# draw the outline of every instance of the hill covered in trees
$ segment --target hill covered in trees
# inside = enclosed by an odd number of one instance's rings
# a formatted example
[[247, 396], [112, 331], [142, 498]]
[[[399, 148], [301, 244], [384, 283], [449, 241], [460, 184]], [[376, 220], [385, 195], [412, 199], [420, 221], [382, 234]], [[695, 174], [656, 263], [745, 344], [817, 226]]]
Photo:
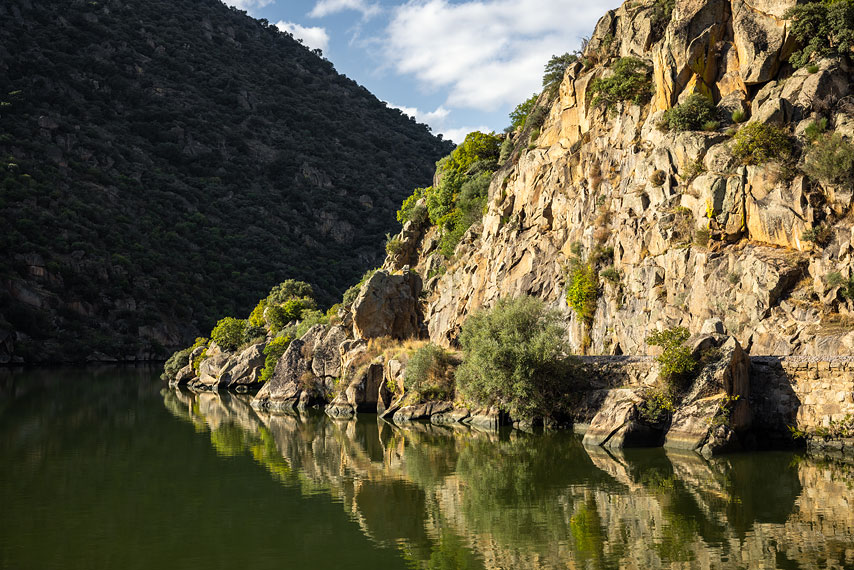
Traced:
[[26, 361], [73, 360], [107, 355], [115, 358], [157, 356], [205, 331], [223, 314], [243, 316], [272, 285], [292, 276], [311, 283], [321, 303], [330, 304], [368, 268], [382, 262], [382, 236], [395, 226], [394, 211], [412, 188], [430, 183], [435, 161], [449, 152], [453, 145], [431, 135], [428, 128], [390, 108], [289, 35], [214, 0], [115, 0], [83, 2], [7, 0], [0, 5], [0, 209], [4, 226], [0, 241], [0, 361], [22, 356]]

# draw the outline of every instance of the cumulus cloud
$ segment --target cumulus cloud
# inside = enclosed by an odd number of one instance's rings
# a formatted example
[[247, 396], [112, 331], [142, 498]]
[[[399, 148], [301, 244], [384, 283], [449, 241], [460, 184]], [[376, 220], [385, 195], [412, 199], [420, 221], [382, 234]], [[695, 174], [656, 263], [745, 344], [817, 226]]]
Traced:
[[315, 49], [327, 50], [329, 42], [329, 36], [326, 30], [321, 27], [305, 27], [295, 23], [283, 21], [279, 21], [276, 25], [281, 31], [286, 31], [292, 34], [297, 39], [302, 39], [306, 46]]
[[606, 8], [618, 5], [618, 0], [608, 0], [605, 4], [580, 0], [472, 0], [454, 3], [447, 0], [412, 0], [394, 9], [386, 31], [384, 58], [399, 73], [412, 74], [425, 85], [448, 90], [447, 105], [451, 107], [477, 109], [491, 111], [508, 104], [516, 104], [530, 96], [531, 92], [540, 90], [544, 65], [552, 55], [565, 53], [579, 46], [581, 36], [590, 34], [598, 18]]
[[484, 126], [480, 126], [478, 127], [467, 127], [451, 128], [443, 130], [441, 133], [444, 139], [450, 140], [456, 144], [462, 143], [466, 135], [477, 130], [483, 133], [488, 133], [493, 130]]
[[[369, 18], [379, 13], [381, 10], [378, 4], [369, 2], [366, 0], [319, 0], [309, 14], [310, 17], [318, 18], [348, 10], [360, 12], [364, 18]], [[265, 2], [270, 0], [261, 0]]]
[[274, 2], [274, 0], [225, 0], [226, 4], [251, 13], [255, 8], [262, 8]]
[[397, 109], [410, 116], [415, 118], [417, 121], [428, 124], [434, 127], [436, 124], [440, 124], [449, 115], [450, 111], [442, 106], [440, 106], [433, 111], [424, 112], [415, 107], [411, 107], [396, 105], [392, 103], [388, 102], [388, 106], [392, 108]]

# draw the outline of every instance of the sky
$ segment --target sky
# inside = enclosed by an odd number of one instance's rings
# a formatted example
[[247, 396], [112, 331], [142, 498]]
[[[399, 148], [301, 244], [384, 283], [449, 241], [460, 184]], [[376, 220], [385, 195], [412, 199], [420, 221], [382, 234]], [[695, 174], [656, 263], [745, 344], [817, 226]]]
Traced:
[[621, 4], [614, 0], [222, 0], [258, 18], [263, 18], [302, 39], [307, 46], [321, 49], [338, 71], [364, 86], [382, 100], [431, 127], [432, 132], [459, 143], [467, 133], [475, 130], [501, 132], [509, 123], [508, 114], [520, 103], [541, 90], [543, 68], [551, 56], [573, 51], [580, 46], [581, 38], [591, 34], [597, 21], [606, 11]]

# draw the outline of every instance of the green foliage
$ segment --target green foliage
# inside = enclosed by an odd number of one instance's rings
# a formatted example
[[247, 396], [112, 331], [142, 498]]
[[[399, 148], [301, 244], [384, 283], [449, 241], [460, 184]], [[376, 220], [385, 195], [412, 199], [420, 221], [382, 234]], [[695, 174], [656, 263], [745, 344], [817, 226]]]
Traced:
[[838, 133], [831, 133], [823, 136], [819, 136], [806, 155], [805, 162], [803, 169], [806, 174], [826, 185], [837, 185], [850, 186], [854, 185], [854, 145]]
[[487, 192], [492, 173], [496, 170], [500, 151], [501, 138], [493, 133], [487, 134], [473, 132], [466, 136], [465, 141], [448, 156], [437, 163], [437, 176], [440, 181], [437, 187], [427, 189], [427, 207], [431, 223], [441, 228], [440, 250], [446, 257], [450, 257], [468, 227], [481, 219], [485, 204]]
[[575, 312], [579, 319], [588, 324], [592, 323], [595, 311], [598, 288], [596, 271], [592, 264], [583, 262], [579, 259], [575, 259], [570, 264], [568, 269], [566, 297], [567, 303]]
[[613, 266], [609, 266], [600, 272], [599, 276], [615, 284], [620, 284], [620, 274]]
[[314, 292], [312, 286], [305, 282], [292, 279], [288, 279], [273, 287], [267, 298], [268, 304], [281, 304], [292, 299], [314, 298]]
[[738, 109], [731, 113], [731, 118], [734, 123], [740, 123], [744, 122], [747, 118], [747, 114], [744, 110]]
[[304, 312], [312, 310], [316, 308], [314, 301], [308, 298], [297, 299], [292, 298], [280, 305], [273, 305], [268, 308], [267, 313], [267, 319], [273, 334], [278, 334], [284, 326], [291, 322], [302, 318]]
[[223, 351], [232, 351], [237, 349], [244, 342], [247, 329], [247, 321], [230, 317], [226, 317], [217, 321], [217, 324], [211, 332], [211, 338]]
[[788, 134], [785, 130], [775, 125], [753, 122], [742, 127], [735, 136], [732, 151], [733, 156], [743, 164], [748, 165], [760, 165], [772, 160], [780, 160], [789, 156], [791, 152], [791, 145]]
[[652, 7], [651, 20], [651, 27], [656, 39], [662, 37], [666, 28], [672, 17], [672, 13], [675, 6], [675, 0], [656, 0]]
[[811, 122], [804, 131], [804, 135], [810, 143], [814, 143], [818, 142], [822, 135], [827, 131], [828, 121], [826, 118], [821, 118]]
[[266, 383], [272, 376], [279, 360], [291, 342], [291, 337], [287, 336], [280, 336], [275, 338], [265, 347], [263, 353], [266, 355], [264, 367], [261, 372], [260, 377], [261, 383]]
[[309, 329], [318, 324], [329, 324], [329, 319], [322, 311], [316, 310], [307, 310], [302, 313], [302, 320], [295, 329], [293, 336], [295, 338], [301, 338]]
[[394, 256], [398, 254], [403, 251], [403, 243], [397, 236], [393, 237], [387, 234], [385, 248], [387, 255]]
[[189, 356], [193, 349], [184, 349], [176, 352], [164, 363], [164, 371], [160, 377], [163, 381], [169, 381], [175, 379], [177, 372], [189, 364]]
[[825, 282], [829, 288], [840, 287], [840, 293], [844, 299], [854, 299], [854, 275], [847, 278], [843, 277], [840, 272], [830, 272], [825, 277]]
[[485, 170], [491, 171], [495, 169], [499, 155], [501, 139], [493, 133], [488, 134], [473, 132], [467, 135], [463, 143], [456, 148], [451, 154], [437, 163], [437, 173], [440, 179], [439, 185], [427, 194], [427, 205], [431, 223], [441, 227], [448, 218], [453, 214], [462, 185], [473, 175]]
[[794, 67], [798, 68], [827, 56], [836, 55], [850, 58], [854, 43], [854, 0], [822, 0], [809, 2], [792, 7], [786, 12], [785, 17], [789, 19], [790, 33], [802, 47], [791, 54], [789, 61]]
[[704, 124], [717, 121], [718, 111], [713, 102], [707, 97], [701, 94], [694, 94], [686, 98], [684, 102], [664, 112], [661, 119], [661, 126], [674, 131], [694, 131], [704, 129]]
[[511, 132], [525, 127], [526, 120], [536, 104], [539, 95], [535, 93], [530, 98], [516, 106], [509, 116], [511, 123], [509, 129]]
[[616, 61], [611, 69], [613, 73], [609, 76], [595, 79], [589, 86], [593, 95], [592, 106], [604, 105], [609, 108], [620, 101], [629, 102], [639, 105], [646, 103], [651, 97], [652, 84], [649, 76], [650, 72], [649, 66], [643, 61], [637, 58], [625, 57]]
[[510, 135], [506, 136], [501, 145], [498, 163], [500, 165], [504, 165], [509, 158], [514, 148], [514, 145], [512, 139]]
[[267, 325], [264, 317], [264, 313], [267, 306], [267, 299], [261, 299], [251, 313], [248, 319], [248, 323], [250, 327], [263, 327]]
[[565, 74], [567, 68], [578, 60], [578, 54], [572, 53], [565, 53], [561, 55], [553, 55], [545, 66], [542, 84], [545, 90], [552, 96], [556, 93]]
[[479, 405], [495, 405], [517, 417], [529, 417], [539, 414], [550, 416], [564, 410], [575, 374], [575, 360], [570, 357], [563, 324], [559, 313], [547, 309], [541, 300], [530, 297], [521, 297], [516, 299], [502, 299], [492, 309], [475, 312], [465, 323], [460, 337], [464, 358], [456, 373], [457, 390], [466, 398]]
[[642, 419], [648, 423], [653, 424], [658, 424], [664, 422], [675, 409], [672, 392], [669, 388], [660, 386], [653, 389], [646, 394], [643, 402], [639, 409]]
[[404, 200], [400, 208], [396, 214], [397, 221], [402, 225], [409, 221], [413, 221], [420, 224], [426, 221], [427, 217], [427, 213], [426, 206], [418, 204], [418, 201], [424, 198], [433, 188], [416, 188], [410, 196]]
[[818, 225], [803, 231], [801, 238], [805, 241], [814, 243], [820, 246], [825, 246], [829, 244], [833, 236], [832, 228], [826, 225]]
[[647, 345], [662, 347], [663, 351], [656, 359], [660, 366], [659, 378], [668, 386], [673, 386], [696, 368], [697, 364], [692, 356], [689, 348], [683, 344], [691, 335], [685, 327], [674, 327], [660, 331], [655, 331], [646, 338]]
[[[20, 15], [12, 17], [2, 2], [3, 71], [0, 75], [0, 100], [11, 103], [0, 111], [0, 214], [6, 222], [0, 236], [3, 278], [36, 287], [35, 278], [10, 262], [17, 256], [37, 254], [57, 268], [43, 284], [60, 302], [34, 311], [0, 290], [0, 311], [13, 330], [28, 334], [41, 348], [39, 358], [84, 360], [94, 349], [121, 356], [157, 348], [155, 342], [138, 334], [163, 321], [192, 326], [183, 342], [211, 329], [221, 315], [246, 316], [271, 286], [287, 277], [310, 281], [319, 301], [332, 304], [369, 266], [382, 261], [382, 235], [394, 229], [393, 211], [414, 187], [430, 184], [436, 160], [452, 151], [454, 145], [431, 135], [426, 127], [392, 109], [286, 34], [216, 2], [176, 2], [152, 0], [117, 9], [111, 2], [32, 2], [20, 5]], [[317, 234], [317, 218], [326, 215], [357, 228], [350, 240], [303, 239]], [[100, 316], [133, 302], [137, 308], [97, 319], [64, 308], [79, 300]], [[62, 159], [47, 159], [55, 137], [67, 138], [73, 133], [74, 144], [62, 145]], [[44, 115], [59, 123], [45, 138], [36, 119]], [[90, 46], [100, 46], [109, 57], [90, 54]]]
[[406, 391], [411, 391], [424, 399], [448, 399], [453, 396], [454, 388], [452, 375], [453, 359], [449, 353], [437, 345], [430, 343], [420, 348], [412, 355], [407, 363], [404, 378], [404, 386]]
[[206, 348], [193, 360], [192, 365], [195, 373], [198, 375], [200, 370], [200, 366], [203, 360], [207, 359], [207, 348]]

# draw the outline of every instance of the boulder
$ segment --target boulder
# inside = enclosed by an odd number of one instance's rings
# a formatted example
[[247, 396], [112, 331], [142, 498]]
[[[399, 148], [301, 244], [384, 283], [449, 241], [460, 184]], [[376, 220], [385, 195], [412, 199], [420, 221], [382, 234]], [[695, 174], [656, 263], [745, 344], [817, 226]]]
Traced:
[[379, 390], [383, 380], [384, 372], [382, 364], [372, 363], [359, 372], [346, 388], [345, 392], [348, 403], [352, 406], [359, 412], [376, 412]]
[[313, 345], [310, 350], [311, 356], [311, 368], [315, 376], [336, 378], [341, 375], [341, 356], [338, 348], [348, 339], [348, 331], [345, 327], [337, 325], [332, 325], [324, 329], [322, 333], [315, 338]]
[[170, 381], [169, 386], [171, 387], [186, 386], [193, 380], [196, 378], [196, 374], [191, 361], [191, 363], [182, 368], [176, 373], [175, 378]]
[[381, 270], [374, 273], [363, 286], [353, 306], [353, 332], [356, 337], [365, 339], [387, 336], [398, 339], [412, 338], [421, 336], [422, 316], [419, 300], [423, 282], [417, 273], [409, 271], [393, 275]]
[[744, 433], [751, 425], [752, 415], [749, 403], [749, 381], [750, 359], [735, 338], [714, 334], [714, 349], [720, 353], [713, 362], [707, 364], [681, 398], [674, 413], [664, 441], [664, 448], [697, 451], [707, 456], [737, 448], [739, 434]]
[[305, 344], [303, 340], [295, 339], [290, 344], [280, 359], [270, 380], [261, 388], [252, 402], [252, 406], [257, 409], [279, 410], [300, 409], [326, 401], [326, 387], [322, 380], [317, 378], [310, 370], [309, 363], [303, 356], [303, 351]]
[[408, 422], [418, 420], [426, 420], [431, 418], [435, 414], [442, 414], [451, 410], [453, 407], [451, 403], [442, 401], [436, 402], [423, 402], [408, 406], [404, 406], [396, 410], [391, 419], [396, 423]]
[[502, 426], [509, 425], [510, 421], [509, 417], [506, 412], [503, 412], [496, 407], [478, 409], [472, 410], [469, 416], [462, 420], [464, 424], [481, 429], [493, 431]]
[[263, 351], [266, 346], [266, 341], [249, 346], [238, 354], [230, 357], [220, 371], [216, 387], [221, 388], [235, 389], [239, 386], [252, 386], [260, 384], [260, 376], [265, 363], [266, 357]]
[[201, 361], [199, 368], [199, 380], [192, 385], [197, 388], [211, 388], [216, 385], [223, 367], [228, 361], [232, 354], [222, 351], [213, 344], [208, 350], [206, 358]]
[[639, 408], [643, 400], [640, 390], [630, 389], [615, 389], [609, 391], [597, 413], [592, 420], [583, 438], [583, 445], [588, 446], [599, 446], [611, 448], [640, 447], [652, 447], [660, 445], [663, 437], [663, 430], [661, 426], [654, 426], [642, 421]]

